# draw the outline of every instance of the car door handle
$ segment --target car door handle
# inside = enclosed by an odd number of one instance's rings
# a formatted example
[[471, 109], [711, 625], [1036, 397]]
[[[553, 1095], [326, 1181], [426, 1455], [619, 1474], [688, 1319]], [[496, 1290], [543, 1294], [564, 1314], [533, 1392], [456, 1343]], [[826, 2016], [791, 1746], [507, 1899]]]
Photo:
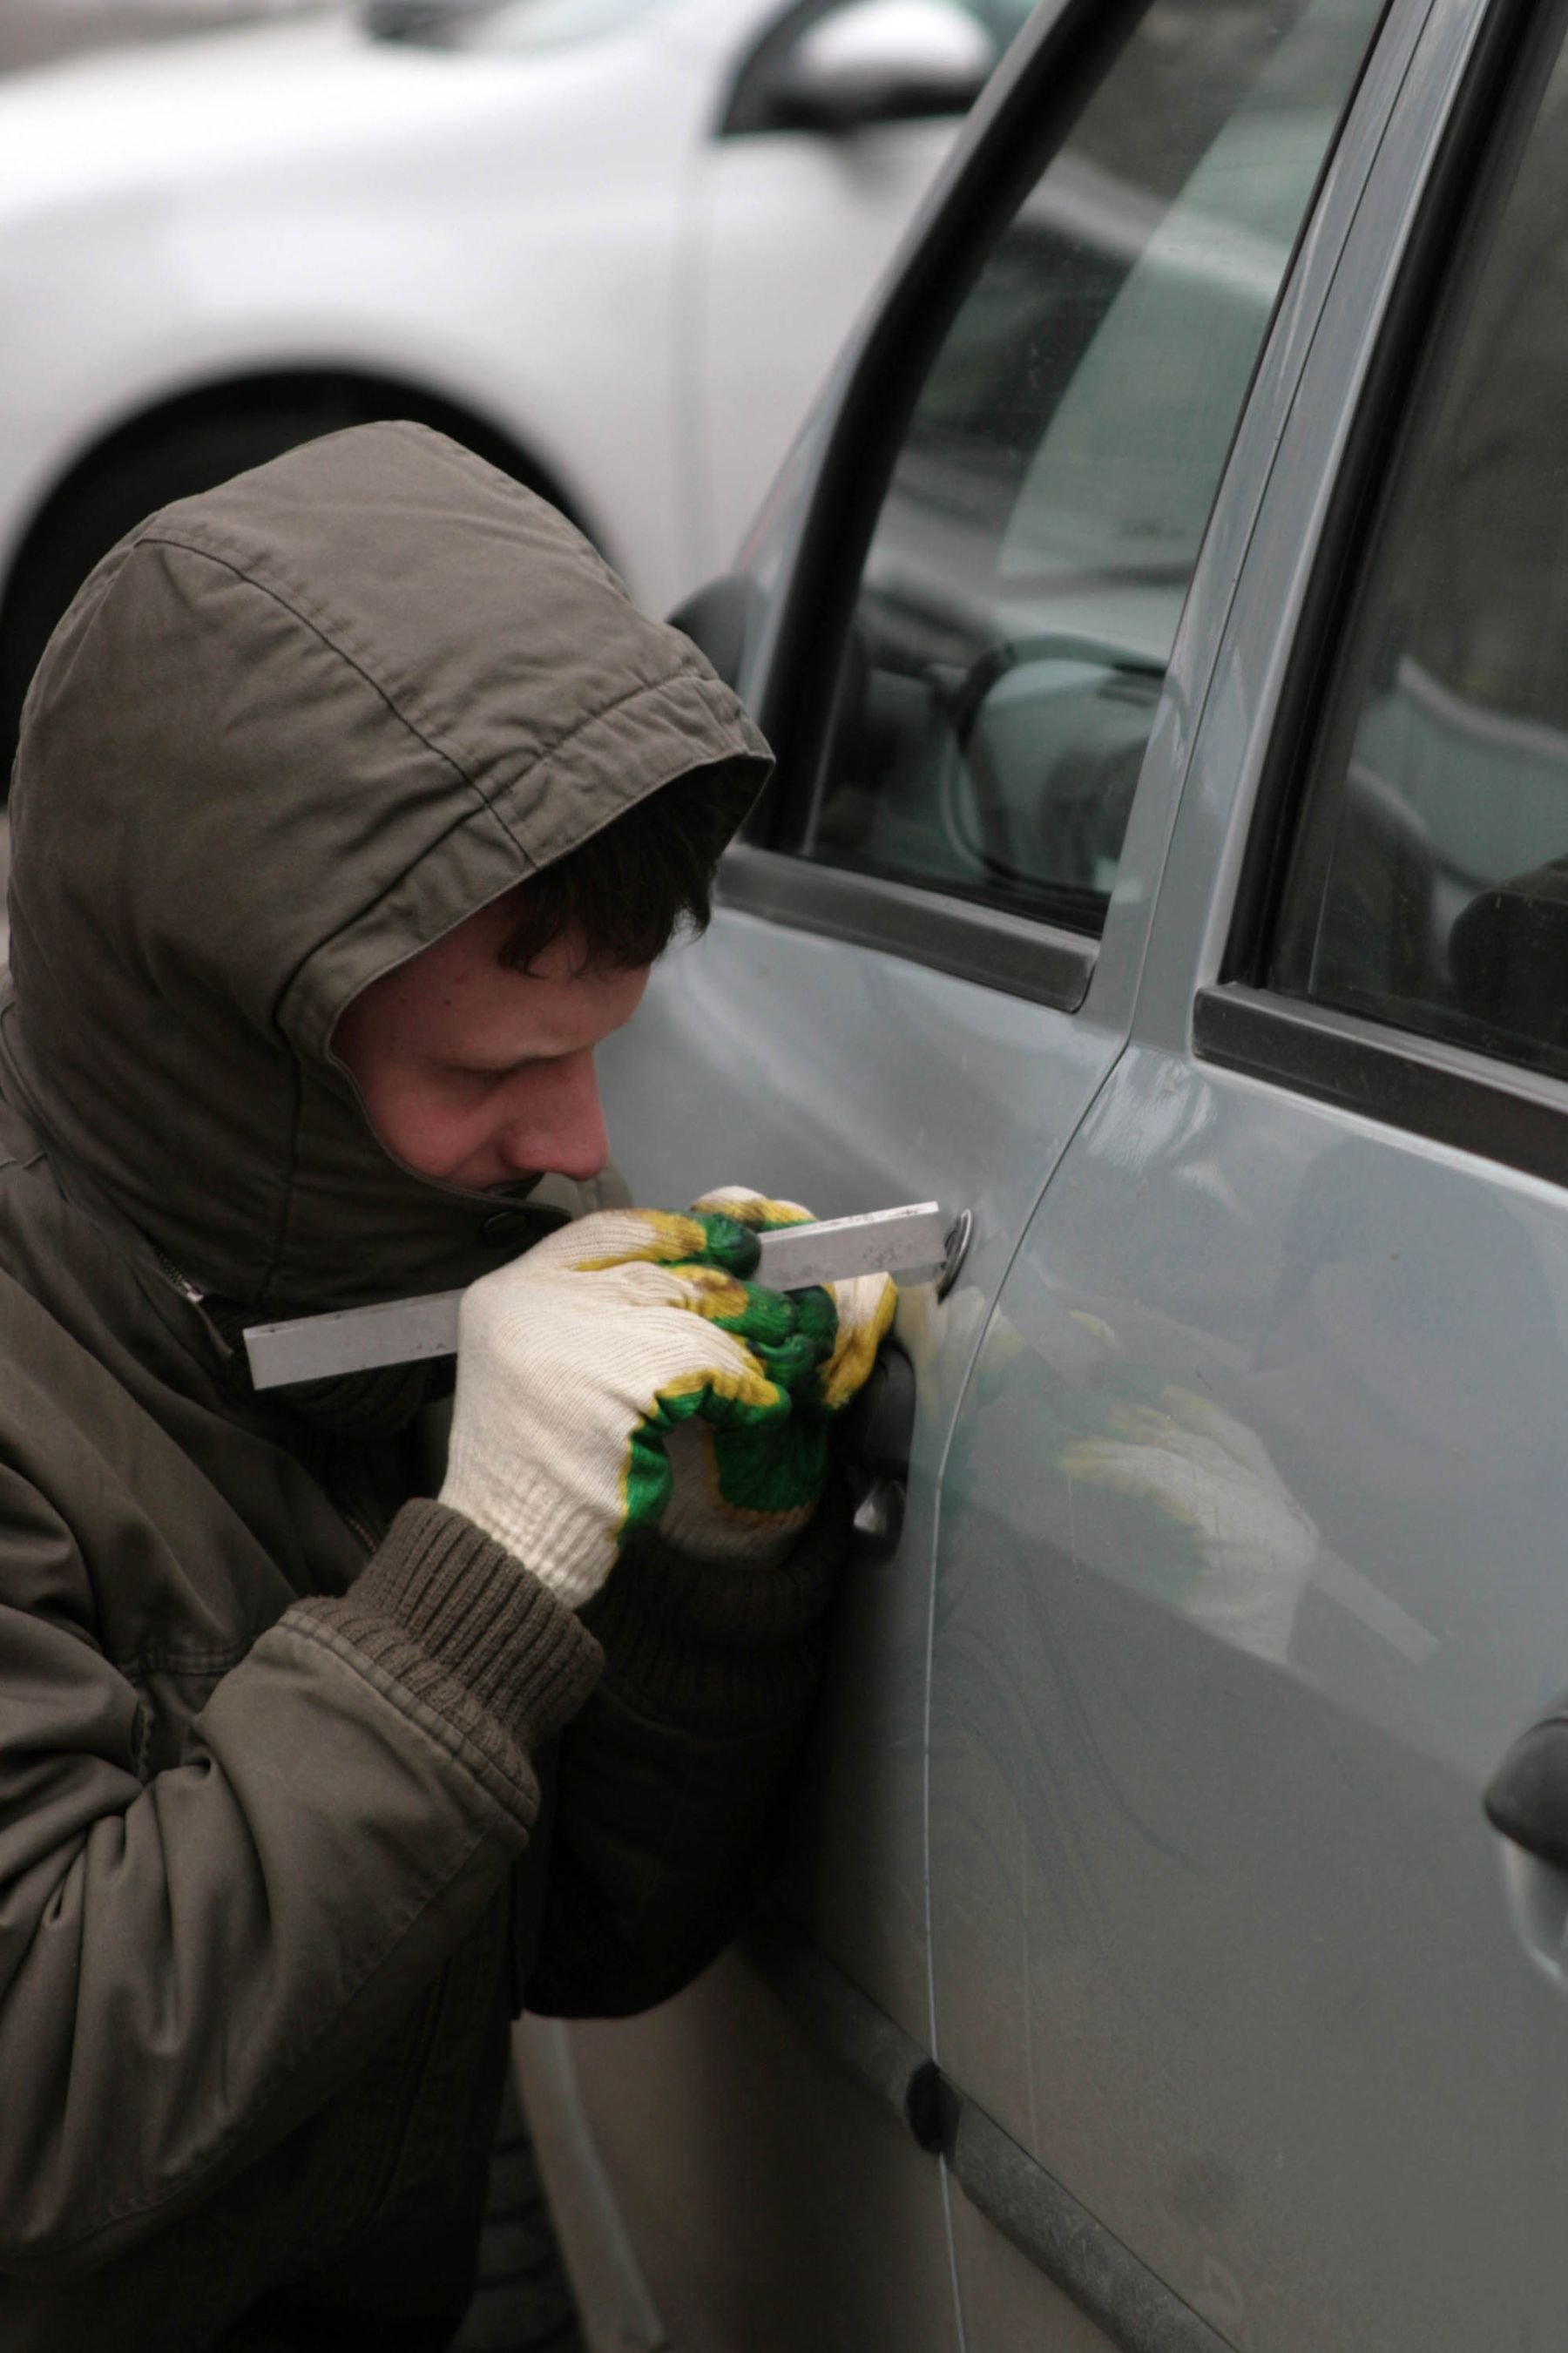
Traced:
[[850, 1476], [855, 1493], [854, 1527], [864, 1548], [881, 1555], [895, 1550], [901, 1533], [905, 1494], [914, 1432], [917, 1399], [915, 1369], [910, 1358], [896, 1342], [886, 1342], [864, 1386], [846, 1413], [838, 1441], [839, 1459]]
[[875, 1477], [903, 1482], [907, 1478], [912, 1445], [916, 1408], [916, 1376], [911, 1359], [895, 1340], [884, 1343], [864, 1384], [846, 1411], [839, 1443], [840, 1457], [846, 1465]]
[[1485, 1789], [1483, 1802], [1488, 1820], [1506, 1839], [1553, 1868], [1568, 1874], [1568, 1704], [1542, 1719], [1514, 1742]]

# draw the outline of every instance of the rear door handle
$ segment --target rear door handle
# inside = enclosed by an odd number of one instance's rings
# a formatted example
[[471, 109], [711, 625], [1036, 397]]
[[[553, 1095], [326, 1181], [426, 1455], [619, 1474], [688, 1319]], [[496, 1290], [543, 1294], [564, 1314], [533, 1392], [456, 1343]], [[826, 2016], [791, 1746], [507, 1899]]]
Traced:
[[1483, 1801], [1488, 1819], [1505, 1838], [1552, 1867], [1568, 1874], [1568, 1702], [1562, 1709], [1542, 1719], [1514, 1742], [1486, 1788]]
[[1567, 1700], [1514, 1742], [1486, 1788], [1483, 1800], [1488, 1820], [1502, 1836], [1503, 1893], [1514, 1929], [1529, 1957], [1564, 1994], [1568, 1994], [1568, 1704]]

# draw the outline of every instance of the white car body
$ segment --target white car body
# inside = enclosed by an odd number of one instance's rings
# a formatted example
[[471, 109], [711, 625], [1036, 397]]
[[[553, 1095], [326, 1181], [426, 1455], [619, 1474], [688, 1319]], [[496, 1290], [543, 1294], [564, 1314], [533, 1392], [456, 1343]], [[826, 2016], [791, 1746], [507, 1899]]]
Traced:
[[[777, 0], [659, 0], [585, 39], [581, 1], [536, 0], [530, 48], [424, 47], [369, 37], [353, 17], [255, 27], [68, 64], [0, 86], [0, 316], [8, 358], [0, 392], [0, 580], [58, 488], [110, 433], [194, 390], [285, 372], [353, 375], [442, 400], [504, 440], [596, 537], [640, 601], [660, 610], [727, 561], [845, 332], [915, 208], [953, 133], [952, 121], [895, 122], [837, 137], [812, 131], [715, 135], [739, 64], [783, 11]], [[546, 8], [563, 27], [558, 47], [540, 37]]]
[[321, 0], [5, 0], [0, 6], [0, 72], [37, 67], [55, 58], [119, 43], [161, 38], [226, 24], [300, 12], [323, 5]]

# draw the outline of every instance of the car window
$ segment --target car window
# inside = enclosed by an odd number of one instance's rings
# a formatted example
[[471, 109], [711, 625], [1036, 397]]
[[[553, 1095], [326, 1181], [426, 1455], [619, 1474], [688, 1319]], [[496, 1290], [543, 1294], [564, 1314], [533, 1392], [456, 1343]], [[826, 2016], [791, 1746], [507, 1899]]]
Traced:
[[801, 845], [808, 856], [1098, 932], [1184, 596], [1230, 440], [1298, 231], [1380, 10], [1369, 0], [1155, 0], [1070, 134], [991, 250], [926, 375], [868, 547], [826, 765]]
[[1269, 976], [1279, 989], [1568, 1076], [1568, 60], [1558, 60], [1531, 120], [1510, 133], [1496, 185], [1430, 350], [1377, 521], [1315, 761]]

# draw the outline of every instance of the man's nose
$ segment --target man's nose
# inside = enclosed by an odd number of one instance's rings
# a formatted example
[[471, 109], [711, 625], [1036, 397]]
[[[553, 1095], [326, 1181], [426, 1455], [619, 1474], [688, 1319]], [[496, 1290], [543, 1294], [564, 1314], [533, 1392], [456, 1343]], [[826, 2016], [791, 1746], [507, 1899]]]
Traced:
[[[608, 1161], [608, 1143], [592, 1052], [569, 1057], [550, 1068], [542, 1094], [536, 1094], [529, 1112], [509, 1123], [500, 1142], [503, 1155], [518, 1174], [547, 1171], [583, 1180], [597, 1175]], [[542, 1076], [536, 1066], [534, 1080]]]

